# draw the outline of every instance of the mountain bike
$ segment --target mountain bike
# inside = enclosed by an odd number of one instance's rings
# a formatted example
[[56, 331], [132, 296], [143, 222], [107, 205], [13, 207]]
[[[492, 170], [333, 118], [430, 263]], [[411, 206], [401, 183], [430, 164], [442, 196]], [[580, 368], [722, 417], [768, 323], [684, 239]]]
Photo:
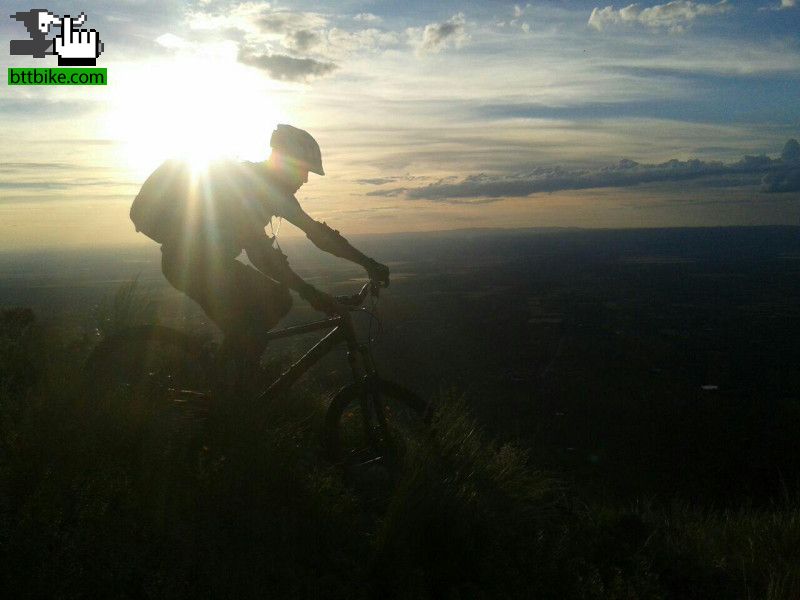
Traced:
[[[328, 458], [336, 463], [349, 464], [392, 463], [397, 460], [407, 439], [422, 428], [429, 415], [429, 406], [422, 399], [402, 386], [384, 379], [378, 375], [369, 344], [358, 341], [351, 312], [365, 309], [361, 307], [368, 295], [377, 296], [380, 288], [376, 282], [368, 282], [353, 296], [336, 298], [338, 305], [346, 309], [333, 317], [269, 332], [266, 337], [269, 342], [317, 331], [328, 332], [264, 389], [249, 395], [249, 404], [265, 405], [287, 390], [318, 361], [340, 344], [344, 344], [352, 380], [334, 393], [326, 411], [321, 434], [322, 445]], [[207, 406], [220, 391], [219, 384], [226, 379], [225, 364], [207, 341], [169, 327], [158, 325], [146, 325], [128, 328], [107, 337], [94, 348], [86, 361], [84, 371], [91, 394], [97, 397], [112, 395], [132, 397], [141, 393], [162, 394], [167, 401], [195, 406]]]

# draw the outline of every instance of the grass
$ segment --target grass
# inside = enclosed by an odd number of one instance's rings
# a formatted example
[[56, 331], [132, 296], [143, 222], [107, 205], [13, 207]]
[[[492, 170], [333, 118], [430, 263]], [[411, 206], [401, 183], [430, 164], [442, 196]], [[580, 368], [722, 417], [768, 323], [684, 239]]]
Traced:
[[[225, 398], [207, 425], [184, 417], [154, 396], [87, 398], [78, 373], [88, 347], [37, 327], [29, 312], [3, 312], [0, 331], [0, 586], [6, 597], [99, 598], [291, 597], [362, 598], [797, 598], [800, 594], [800, 505], [790, 494], [771, 507], [720, 509], [675, 499], [627, 504], [585, 498], [559, 481], [558, 473], [541, 473], [523, 448], [490, 440], [470, 413], [462, 395], [442, 392], [429, 434], [411, 442], [395, 482], [378, 479], [375, 486], [359, 485], [322, 459], [315, 427], [326, 400], [299, 393], [292, 405], [262, 425], [236, 409], [236, 398]], [[137, 312], [123, 306], [114, 322]]]

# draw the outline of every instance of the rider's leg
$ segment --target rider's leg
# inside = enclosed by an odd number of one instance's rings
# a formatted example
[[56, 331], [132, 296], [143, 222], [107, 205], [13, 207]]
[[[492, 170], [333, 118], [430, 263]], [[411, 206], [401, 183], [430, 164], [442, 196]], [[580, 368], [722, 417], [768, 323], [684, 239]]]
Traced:
[[236, 260], [230, 252], [206, 246], [199, 250], [188, 252], [164, 245], [162, 249], [162, 271], [169, 282], [197, 302], [211, 319], [217, 324], [226, 336], [225, 349], [235, 350], [239, 355], [259, 358], [266, 346], [264, 335], [288, 313], [292, 305], [292, 299], [286, 287], [278, 284], [258, 271]]
[[234, 326], [228, 333], [239, 338], [244, 346], [250, 347], [259, 357], [268, 343], [264, 337], [292, 308], [292, 298], [287, 288], [271, 279], [255, 269], [238, 261], [234, 261], [230, 266], [230, 273], [236, 293], [232, 295], [230, 305], [231, 322]]

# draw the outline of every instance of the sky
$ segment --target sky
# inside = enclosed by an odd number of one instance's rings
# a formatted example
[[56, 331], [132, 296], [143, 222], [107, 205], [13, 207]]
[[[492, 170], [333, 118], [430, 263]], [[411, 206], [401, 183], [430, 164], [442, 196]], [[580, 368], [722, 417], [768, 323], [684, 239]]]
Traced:
[[[198, 162], [219, 154], [257, 161], [269, 156], [269, 134], [278, 122], [307, 129], [321, 144], [326, 177], [315, 176], [296, 195], [308, 213], [347, 234], [438, 230], [479, 227], [644, 227], [800, 224], [800, 149], [789, 141], [800, 137], [800, 0], [641, 2], [637, 4], [557, 0], [528, 2], [383, 0], [292, 2], [93, 0], [36, 4], [58, 15], [85, 13], [105, 46], [96, 66], [108, 68], [109, 85], [102, 87], [5, 86], [0, 104], [0, 251], [151, 243], [128, 221], [129, 206], [146, 176], [166, 158], [180, 156]], [[56, 59], [13, 56], [5, 49], [2, 68], [56, 67]], [[6, 16], [0, 20], [3, 46], [28, 36], [22, 24]], [[7, 15], [35, 7], [15, 0], [3, 6]]]

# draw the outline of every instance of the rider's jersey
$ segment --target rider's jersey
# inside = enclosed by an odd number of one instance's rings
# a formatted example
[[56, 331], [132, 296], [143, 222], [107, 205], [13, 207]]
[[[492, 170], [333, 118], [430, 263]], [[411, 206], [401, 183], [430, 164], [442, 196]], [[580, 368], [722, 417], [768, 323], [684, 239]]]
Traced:
[[190, 165], [180, 161], [171, 160], [165, 162], [148, 177], [132, 205], [130, 215], [137, 229], [161, 244], [204, 245], [213, 244], [217, 247], [227, 249], [232, 256], [237, 256], [253, 233], [263, 235], [264, 228], [274, 216], [284, 214], [286, 205], [298, 202], [277, 184], [263, 163], [241, 162], [229, 160], [213, 162], [201, 171], [193, 171]]

